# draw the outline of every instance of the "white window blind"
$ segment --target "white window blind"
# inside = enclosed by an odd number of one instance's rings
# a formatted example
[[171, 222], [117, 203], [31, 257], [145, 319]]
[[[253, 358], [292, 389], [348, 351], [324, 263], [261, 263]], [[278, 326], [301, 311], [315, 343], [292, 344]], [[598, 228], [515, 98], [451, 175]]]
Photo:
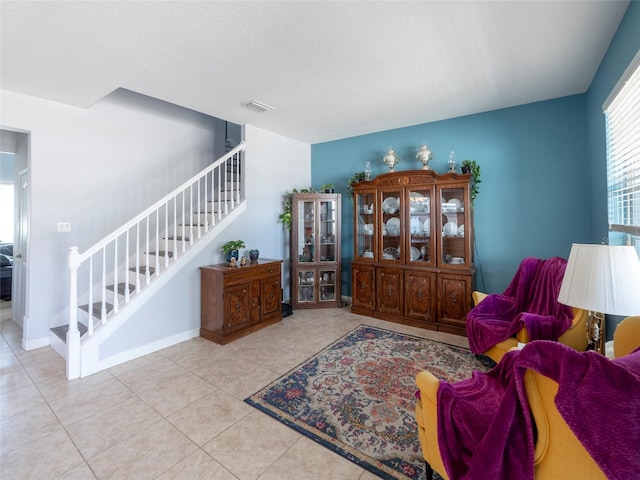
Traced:
[[628, 236], [640, 238], [640, 52], [634, 59], [616, 87], [605, 103], [604, 108], [606, 127], [608, 206], [608, 217], [610, 237], [616, 233], [627, 235], [627, 240], [637, 240]]

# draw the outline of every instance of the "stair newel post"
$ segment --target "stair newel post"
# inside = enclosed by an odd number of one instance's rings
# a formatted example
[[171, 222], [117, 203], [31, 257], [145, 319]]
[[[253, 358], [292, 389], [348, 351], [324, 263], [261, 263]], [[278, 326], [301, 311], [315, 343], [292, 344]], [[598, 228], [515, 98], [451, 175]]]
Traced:
[[66, 372], [68, 380], [80, 377], [80, 333], [78, 329], [78, 323], [77, 272], [80, 265], [80, 256], [78, 251], [78, 247], [70, 247], [67, 262], [70, 273], [70, 287], [69, 310], [69, 327], [66, 336], [67, 359], [66, 366]]

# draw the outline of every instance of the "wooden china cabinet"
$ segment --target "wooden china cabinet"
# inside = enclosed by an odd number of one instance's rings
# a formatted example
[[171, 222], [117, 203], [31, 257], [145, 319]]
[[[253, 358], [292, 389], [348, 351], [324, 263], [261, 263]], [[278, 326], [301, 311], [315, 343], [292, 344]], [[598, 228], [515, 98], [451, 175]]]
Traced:
[[292, 235], [291, 239], [292, 285], [292, 305], [293, 309], [302, 308], [341, 307], [341, 255], [340, 251], [341, 233], [341, 194], [314, 193], [312, 194], [292, 194]]
[[432, 170], [394, 171], [354, 185], [354, 259], [352, 265], [352, 311], [359, 314], [430, 329], [466, 335], [466, 315], [471, 308], [475, 273], [473, 258], [473, 223], [470, 194], [470, 175], [453, 173], [439, 174]]

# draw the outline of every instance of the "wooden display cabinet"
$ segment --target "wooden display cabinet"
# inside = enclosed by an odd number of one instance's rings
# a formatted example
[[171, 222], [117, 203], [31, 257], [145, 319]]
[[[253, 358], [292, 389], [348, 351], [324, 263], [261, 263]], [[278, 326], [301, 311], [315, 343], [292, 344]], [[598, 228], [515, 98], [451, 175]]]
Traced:
[[292, 194], [292, 223], [291, 242], [292, 284], [291, 289], [293, 309], [305, 308], [341, 307], [341, 254], [340, 250], [341, 234], [341, 194], [322, 194]]
[[260, 259], [256, 262], [243, 266], [230, 267], [226, 264], [221, 264], [201, 267], [201, 324], [200, 335], [217, 343], [225, 344], [240, 337], [280, 321], [282, 317], [281, 270], [282, 260]]
[[352, 312], [416, 326], [466, 335], [466, 315], [471, 307], [471, 296], [474, 285], [475, 267], [473, 261], [473, 223], [470, 194], [470, 175], [453, 173], [438, 174], [430, 169], [387, 173], [354, 185], [354, 260], [352, 264]]

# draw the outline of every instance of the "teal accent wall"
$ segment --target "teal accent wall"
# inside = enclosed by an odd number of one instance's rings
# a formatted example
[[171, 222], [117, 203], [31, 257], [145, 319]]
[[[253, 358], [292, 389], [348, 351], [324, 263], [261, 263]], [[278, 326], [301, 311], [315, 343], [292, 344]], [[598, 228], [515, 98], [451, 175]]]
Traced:
[[371, 162], [374, 176], [389, 170], [381, 161], [389, 147], [394, 148], [401, 160], [395, 171], [419, 169], [421, 165], [415, 157], [420, 145], [426, 142], [434, 154], [429, 166], [438, 172], [446, 172], [449, 153], [453, 149], [459, 164], [464, 159], [475, 159], [481, 166], [482, 180], [474, 211], [476, 245], [477, 287], [490, 293], [503, 292], [523, 258], [529, 256], [544, 258], [559, 256], [567, 258], [572, 242], [588, 242], [590, 233], [589, 173], [587, 152], [586, 95], [576, 95], [558, 99], [339, 140], [312, 145], [311, 156], [312, 184], [316, 187], [331, 181], [343, 196], [342, 232], [343, 293], [351, 293], [351, 262], [353, 255], [353, 207], [346, 194], [346, 186], [353, 173], [364, 170], [367, 161]]

